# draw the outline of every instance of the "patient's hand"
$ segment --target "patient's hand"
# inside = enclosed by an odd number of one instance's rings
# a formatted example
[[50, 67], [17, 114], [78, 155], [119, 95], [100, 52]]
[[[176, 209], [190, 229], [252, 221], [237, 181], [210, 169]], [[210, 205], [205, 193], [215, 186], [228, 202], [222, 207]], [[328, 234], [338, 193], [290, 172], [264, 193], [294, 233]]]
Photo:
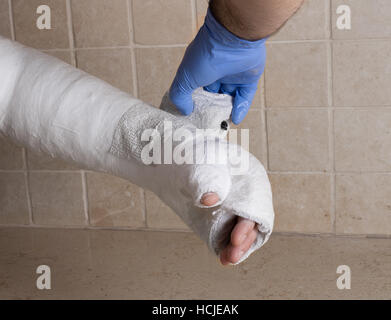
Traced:
[[[237, 263], [243, 255], [251, 246], [256, 239], [257, 235], [257, 231], [255, 222], [238, 216], [236, 224], [231, 233], [231, 239], [229, 244], [220, 254], [220, 260], [223, 265], [231, 264]], [[215, 193], [207, 193], [201, 198], [201, 203], [206, 206], [214, 206], [219, 200], [219, 196]]]

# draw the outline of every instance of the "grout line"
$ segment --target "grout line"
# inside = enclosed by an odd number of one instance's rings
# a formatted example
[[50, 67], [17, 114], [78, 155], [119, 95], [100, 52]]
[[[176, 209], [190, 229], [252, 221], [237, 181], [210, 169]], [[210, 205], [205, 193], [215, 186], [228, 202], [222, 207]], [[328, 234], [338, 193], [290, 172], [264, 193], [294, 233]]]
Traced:
[[126, 3], [127, 15], [128, 31], [129, 41], [129, 45], [130, 47], [134, 46], [134, 34], [133, 32], [134, 28], [133, 21], [132, 0], [127, 0]]
[[300, 174], [317, 175], [321, 174], [326, 175], [332, 175], [332, 173], [327, 171], [285, 171], [271, 170], [266, 171], [271, 174]]
[[266, 154], [266, 164], [265, 162], [266, 171], [269, 172], [270, 168], [270, 152], [269, 143], [267, 114], [267, 110], [269, 109], [267, 106], [267, 98], [266, 94], [267, 82], [267, 72], [266, 68], [265, 68], [263, 76], [264, 80], [263, 81], [263, 111], [265, 130], [265, 136], [266, 144], [265, 142]]
[[290, 236], [294, 236], [313, 237], [316, 238], [338, 238], [359, 239], [391, 239], [391, 234], [355, 234], [327, 233], [307, 233], [293, 232], [277, 231], [272, 233], [275, 235], [286, 236], [292, 237]]
[[380, 37], [378, 38], [366, 38], [348, 39], [332, 39], [334, 43], [335, 42], [368, 42], [385, 41], [391, 41], [391, 38], [384, 37]]
[[138, 84], [137, 77], [137, 70], [136, 53], [134, 37], [134, 31], [133, 33], [134, 28], [133, 21], [132, 0], [128, 0], [127, 2], [128, 20], [128, 28], [130, 44], [131, 54], [132, 77], [133, 87], [133, 95], [137, 98], [139, 94]]
[[[137, 74], [136, 48], [139, 47], [135, 44], [134, 31], [135, 27], [134, 24], [133, 13], [132, 0], [127, 0], [127, 6], [128, 16], [127, 14], [128, 22], [128, 29], [129, 35], [131, 54], [132, 77], [133, 87], [133, 95], [138, 99], [139, 93]], [[145, 190], [140, 187], [140, 196], [142, 204], [142, 210], [145, 228], [147, 229], [148, 227], [147, 208]]]
[[90, 225], [89, 205], [88, 200], [88, 191], [87, 184], [86, 173], [83, 169], [79, 172], [81, 173], [82, 191], [83, 204], [85, 220], [88, 225]]
[[327, 48], [328, 72], [328, 102], [329, 106], [328, 111], [328, 142], [329, 164], [329, 170], [331, 174], [330, 187], [330, 215], [332, 218], [333, 231], [336, 232], [336, 197], [335, 174], [335, 157], [334, 150], [335, 152], [334, 141], [334, 122], [333, 111], [331, 107], [333, 103], [332, 94], [332, 61], [331, 44], [329, 44]]
[[262, 161], [265, 168], [267, 170], [269, 169], [268, 158], [268, 145], [267, 128], [266, 121], [265, 100], [265, 74], [263, 74], [260, 81], [261, 85], [260, 88], [260, 92], [257, 94], [260, 94], [260, 101], [261, 105], [260, 106], [261, 117], [262, 135], [261, 139], [262, 146], [261, 144], [262, 154]]
[[316, 110], [324, 110], [328, 109], [328, 106], [271, 106], [265, 108], [266, 110], [283, 109], [292, 110], [299, 109]]
[[336, 202], [337, 197], [336, 192], [336, 174], [334, 173], [332, 173], [330, 177], [330, 215], [332, 218], [332, 224], [333, 232], [336, 233], [337, 231], [337, 206]]
[[391, 109], [391, 105], [387, 105], [381, 106], [377, 105], [378, 106], [326, 106], [276, 106], [268, 107], [264, 108], [267, 110], [280, 109], [293, 110], [297, 109], [312, 110], [324, 110], [328, 109], [336, 111], [341, 110], [354, 110], [369, 111], [373, 111], [374, 109], [387, 110]]
[[270, 169], [270, 149], [269, 144], [268, 127], [268, 117], [266, 107], [264, 110], [263, 116], [264, 115], [265, 134], [266, 146], [265, 144], [266, 150], [266, 168], [267, 172], [272, 172]]
[[334, 99], [333, 95], [334, 91], [333, 82], [333, 47], [331, 38], [332, 36], [332, 7], [330, 0], [327, 3], [326, 17], [326, 21], [328, 21], [328, 27], [327, 31], [329, 34], [329, 40], [327, 44], [327, 69], [328, 105], [328, 118], [329, 124], [328, 128], [329, 152], [329, 169], [331, 173], [330, 180], [330, 215], [332, 218], [332, 226], [334, 234], [338, 233], [337, 232], [337, 207], [336, 200], [337, 196], [336, 191], [336, 183], [335, 160], [335, 143], [334, 136], [335, 138], [334, 113]]
[[332, 22], [333, 17], [332, 6], [331, 1], [333, 0], [328, 0], [327, 2], [326, 0], [325, 17], [325, 33], [326, 38], [330, 40], [332, 39], [333, 21]]
[[191, 229], [187, 230], [185, 229], [163, 228], [156, 228], [134, 227], [125, 227], [127, 226], [119, 227], [121, 226], [115, 227], [110, 226], [106, 227], [89, 225], [81, 226], [83, 225], [66, 225], [62, 226], [50, 225], [36, 225], [38, 224], [30, 225], [6, 224], [0, 224], [0, 228], [21, 228], [44, 229], [52, 229], [75, 230], [97, 230], [120, 231], [143, 231], [150, 232], [148, 231], [159, 232], [175, 232], [192, 233]]
[[142, 199], [144, 205], [143, 208], [143, 212], [144, 224], [145, 228], [148, 228], [148, 217], [147, 213], [146, 192], [144, 189], [140, 188], [141, 199]]
[[[134, 43], [131, 45], [105, 46], [99, 46], [79, 47], [75, 46], [74, 49], [75, 51], [80, 50], [89, 50], [120, 49], [124, 49], [133, 47], [134, 48], [169, 48], [186, 47], [189, 45], [185, 43], [167, 44], [140, 44]], [[354, 40], [356, 39], [334, 39], [312, 40], [268, 40], [267, 44], [293, 44], [298, 43], [296, 44], [315, 43], [324, 43], [326, 44], [330, 42], [336, 43], [341, 42], [366, 42], [387, 41], [391, 42], [391, 38], [380, 38], [378, 39], [368, 39], [364, 40], [360, 39]], [[63, 48], [35, 48], [39, 50], [51, 51], [68, 50]]]
[[50, 52], [51, 51], [59, 51], [72, 50], [76, 51], [91, 50], [100, 50], [117, 49], [121, 49], [142, 48], [147, 49], [152, 48], [150, 49], [157, 48], [183, 48], [189, 46], [186, 44], [174, 44], [152, 45], [144, 45], [133, 43], [134, 44], [126, 45], [110, 46], [84, 47], [80, 47], [74, 46], [74, 48], [72, 49], [60, 48], [36, 48], [37, 50]]
[[135, 43], [132, 45], [136, 48], [152, 49], [155, 48], [181, 48], [186, 47], [189, 45], [185, 43], [171, 44], [139, 44]]
[[71, 53], [72, 50], [70, 49], [41, 49], [43, 50], [39, 50], [44, 53], [57, 52], [67, 52]]
[[336, 200], [337, 196], [336, 191], [336, 182], [335, 159], [335, 136], [334, 115], [334, 111], [330, 109], [329, 112], [329, 148], [330, 170], [331, 174], [332, 172], [331, 179], [331, 213], [333, 217], [333, 229], [336, 234], [337, 227], [337, 207]]
[[[1, 170], [0, 168], [0, 172], [14, 172], [12, 173], [26, 172], [26, 171], [34, 173], [76, 173], [81, 171], [80, 169], [70, 170], [55, 170], [45, 169], [41, 170], [33, 169], [13, 170]], [[95, 172], [94, 170], [93, 172]]]
[[261, 110], [265, 110], [266, 108], [266, 70], [264, 70], [264, 72], [262, 76], [260, 82], [261, 80], [261, 93], [260, 91], [261, 97]]
[[300, 39], [284, 40], [276, 40], [270, 39], [267, 43], [274, 44], [290, 44], [299, 43], [297, 44], [304, 43], [327, 43], [328, 41], [339, 42], [366, 42], [387, 41], [391, 41], [391, 38], [384, 37], [374, 38], [370, 38], [344, 39], [340, 38], [342, 39], [329, 38], [325, 37], [324, 39], [306, 39], [298, 40]]
[[[89, 172], [93, 173], [98, 171], [86, 170], [47, 170], [49, 169], [43, 170], [29, 170], [19, 169], [15, 170], [9, 169], [0, 169], [0, 173], [22, 173], [26, 172], [35, 173], [77, 173], [83, 171], [87, 173]], [[330, 175], [334, 173], [325, 171], [293, 171], [285, 170], [287, 171], [281, 170], [268, 170], [269, 173], [282, 174], [328, 174]], [[340, 171], [335, 172], [336, 175], [351, 174], [355, 174], [359, 175], [366, 174], [374, 174], [391, 175], [391, 171], [355, 171], [344, 170]]]
[[[89, 172], [93, 173], [99, 171], [85, 170], [27, 170], [19, 169], [21, 170], [4, 169], [0, 169], [0, 173], [23, 173], [27, 172], [34, 173], [78, 173], [82, 171], [87, 173]], [[391, 171], [355, 171], [344, 170], [340, 171], [335, 171], [335, 175], [354, 174], [361, 175], [365, 174], [370, 175], [391, 175]], [[327, 174], [329, 175], [334, 174], [333, 172], [325, 171], [293, 171], [285, 170], [287, 171], [281, 170], [268, 170], [267, 169], [268, 173], [277, 174]]]
[[134, 43], [133, 46], [136, 48], [171, 48], [182, 47], [186, 47], [189, 45], [187, 44], [162, 44], [150, 45], [146, 45]]
[[[60, 229], [65, 230], [89, 230], [96, 231], [100, 230], [107, 231], [133, 231], [156, 232], [168, 232], [189, 233], [193, 233], [193, 231], [184, 229], [156, 228], [130, 227], [112, 227], [90, 226], [66, 226], [44, 225], [22, 225], [12, 224], [4, 225], [0, 224], [0, 228], [20, 228], [43, 229], [52, 229], [56, 230]], [[305, 233], [295, 232], [279, 231], [275, 231], [272, 235], [292, 237], [297, 236], [303, 237], [322, 238], [337, 238], [360, 239], [391, 239], [391, 234], [362, 234], [320, 233]]]
[[[149, 49], [147, 48], [185, 48], [189, 45], [183, 43], [173, 44], [153, 44], [149, 45], [141, 44], [134, 43], [134, 44], [126, 46], [127, 45], [109, 46], [85, 47], [79, 47], [75, 46], [73, 50], [77, 51], [86, 50], [94, 50], [115, 49], [139, 48]], [[297, 41], [299, 40], [276, 41], [268, 40], [268, 44], [285, 44], [283, 43], [292, 44], [297, 43], [302, 44], [314, 42], [319, 43], [324, 43], [326, 44], [330, 42], [362, 42], [360, 39], [356, 40], [350, 40], [340, 39], [342, 40], [334, 39], [326, 39], [322, 40], [303, 40]], [[38, 50], [53, 51], [68, 50], [63, 48], [35, 48]], [[386, 39], [368, 39], [367, 41], [373, 40], [374, 41], [382, 40], [391, 42], [391, 38]]]
[[13, 16], [13, 7], [12, 0], [8, 0], [9, 17], [10, 23], [11, 38], [14, 42], [15, 40], [15, 26]]
[[360, 175], [366, 174], [367, 175], [380, 175], [378, 174], [387, 175], [391, 175], [391, 171], [338, 171], [334, 172], [322, 171], [284, 171], [272, 170], [268, 170], [268, 173], [275, 174], [317, 174], [334, 175], [338, 176], [339, 175], [353, 174]]
[[30, 192], [29, 181], [29, 174], [28, 172], [24, 172], [25, 180], [26, 195], [27, 199], [27, 204], [29, 215], [29, 223], [31, 226], [34, 225], [33, 212], [32, 208], [32, 204]]
[[66, 5], [67, 21], [68, 33], [68, 37], [69, 45], [71, 53], [71, 64], [75, 67], [77, 67], [77, 64], [75, 50], [75, 43], [73, 25], [73, 21], [71, 5], [71, 0], [66, 0]]
[[268, 43], [273, 44], [282, 44], [305, 43], [324, 43], [328, 41], [330, 39], [324, 38], [326, 39], [311, 39], [293, 40], [276, 40], [270, 39], [268, 42]]
[[29, 177], [27, 159], [27, 152], [25, 148], [23, 148], [22, 151], [23, 165], [25, 170], [23, 171], [25, 180], [26, 198], [29, 216], [29, 224], [32, 225], [34, 224], [33, 219], [32, 204], [31, 200], [30, 191]]
[[337, 190], [336, 186], [337, 180], [337, 176], [335, 173], [331, 175], [331, 214], [333, 217], [332, 226], [334, 234], [337, 234]]
[[196, 1], [194, 0], [190, 0], [191, 2], [191, 7], [192, 25], [192, 30], [195, 35], [197, 31], [197, 8]]

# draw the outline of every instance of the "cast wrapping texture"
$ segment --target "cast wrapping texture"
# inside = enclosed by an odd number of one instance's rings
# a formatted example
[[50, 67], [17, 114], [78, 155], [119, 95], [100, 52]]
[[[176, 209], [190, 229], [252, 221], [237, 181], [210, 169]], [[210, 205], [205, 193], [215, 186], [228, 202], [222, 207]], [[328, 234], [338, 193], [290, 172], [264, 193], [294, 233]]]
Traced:
[[[143, 147], [140, 138], [141, 131], [150, 128], [161, 128], [162, 121], [170, 120], [175, 128], [209, 128], [215, 131], [216, 143], [230, 149], [235, 147], [224, 139], [225, 132], [220, 127], [222, 121], [227, 121], [232, 108], [232, 100], [229, 96], [206, 93], [201, 89], [196, 91], [193, 97], [196, 109], [191, 118], [179, 115], [167, 97], [163, 98], [161, 110], [149, 105], [82, 71], [38, 51], [0, 37], [0, 133], [35, 152], [39, 151], [75, 163], [84, 168], [108, 173], [121, 177], [155, 193], [182, 218], [185, 223], [204, 240], [212, 251], [217, 254], [227, 245], [237, 215], [256, 221], [258, 225], [258, 237], [250, 249], [239, 262], [244, 260], [267, 241], [272, 231], [274, 216], [270, 183], [262, 164], [249, 153], [249, 169], [241, 175], [233, 174], [231, 166], [226, 164], [178, 164], [146, 165], [141, 161], [140, 152]], [[203, 193], [214, 191], [220, 196], [220, 202], [212, 208], [204, 208], [198, 203]]]

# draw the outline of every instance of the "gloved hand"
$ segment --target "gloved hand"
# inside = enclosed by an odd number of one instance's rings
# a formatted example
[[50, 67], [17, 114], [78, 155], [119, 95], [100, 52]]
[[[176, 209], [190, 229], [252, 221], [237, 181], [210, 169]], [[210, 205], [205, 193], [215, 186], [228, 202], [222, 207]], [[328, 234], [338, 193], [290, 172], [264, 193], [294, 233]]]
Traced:
[[197, 88], [201, 87], [210, 92], [231, 94], [234, 98], [233, 109], [231, 118], [234, 124], [239, 124], [245, 117], [250, 107], [256, 91], [258, 82], [264, 70], [266, 56], [265, 39], [254, 41], [249, 41], [239, 38], [230, 32], [215, 19], [209, 8], [204, 24], [193, 41], [188, 47], [170, 89], [170, 98], [182, 114], [189, 115], [193, 110], [192, 92]]

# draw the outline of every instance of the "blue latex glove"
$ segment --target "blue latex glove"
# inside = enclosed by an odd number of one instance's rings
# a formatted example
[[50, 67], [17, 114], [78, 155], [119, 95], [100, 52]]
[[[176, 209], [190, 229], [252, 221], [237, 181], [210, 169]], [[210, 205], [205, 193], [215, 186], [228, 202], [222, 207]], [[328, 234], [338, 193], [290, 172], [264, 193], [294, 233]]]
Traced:
[[193, 41], [188, 47], [170, 89], [170, 98], [182, 114], [189, 115], [193, 110], [192, 92], [199, 86], [210, 92], [231, 94], [234, 98], [234, 104], [231, 117], [234, 124], [239, 124], [245, 117], [248, 112], [257, 89], [257, 84], [264, 70], [266, 56], [265, 39], [254, 41], [249, 41], [239, 38], [230, 32], [215, 19], [209, 8], [204, 24]]

